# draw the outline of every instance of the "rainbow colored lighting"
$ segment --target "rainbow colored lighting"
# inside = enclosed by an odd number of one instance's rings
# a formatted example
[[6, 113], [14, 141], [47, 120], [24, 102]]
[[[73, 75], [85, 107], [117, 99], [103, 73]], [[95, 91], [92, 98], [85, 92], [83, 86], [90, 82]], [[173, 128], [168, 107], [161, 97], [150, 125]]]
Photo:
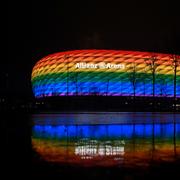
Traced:
[[[85, 96], [89, 95], [112, 96], [153, 96], [153, 92], [155, 97], [173, 97], [175, 92], [176, 97], [180, 98], [180, 59], [177, 55], [176, 64], [176, 79], [175, 76], [174, 60], [170, 54], [151, 53], [147, 52], [111, 50], [75, 50], [73, 51], [69, 51], [52, 54], [43, 58], [35, 64], [32, 73], [32, 86], [35, 97], [58, 96]], [[87, 67], [85, 68], [78, 66], [78, 63], [81, 64], [99, 65], [103, 63], [112, 65], [113, 67]], [[120, 65], [120, 68], [114, 68], [114, 67]], [[153, 69], [154, 71], [154, 82], [153, 79]], [[176, 85], [175, 85], [174, 80], [176, 80]]]
[[95, 125], [63, 125], [49, 125], [42, 124], [40, 125], [34, 125], [32, 129], [32, 148], [39, 154], [41, 158], [48, 162], [53, 162], [63, 164], [67, 164], [85, 166], [104, 166], [102, 167], [119, 166], [124, 167], [137, 165], [141, 167], [148, 167], [152, 162], [172, 162], [175, 160], [175, 156], [179, 158], [180, 152], [180, 124], [168, 123], [154, 123], [156, 124], [148, 123], [138, 124], [111, 124], [101, 125], [103, 124]]

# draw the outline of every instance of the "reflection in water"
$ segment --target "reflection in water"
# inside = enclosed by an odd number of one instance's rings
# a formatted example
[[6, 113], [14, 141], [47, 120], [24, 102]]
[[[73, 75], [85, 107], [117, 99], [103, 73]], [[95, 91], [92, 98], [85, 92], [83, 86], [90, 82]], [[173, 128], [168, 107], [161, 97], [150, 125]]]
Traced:
[[124, 145], [123, 147], [124, 141], [117, 141], [117, 140], [113, 142], [114, 141], [108, 141], [102, 142], [95, 140], [84, 139], [80, 139], [76, 144], [75, 142], [75, 154], [81, 156], [81, 159], [91, 159], [96, 156], [112, 156], [123, 155], [124, 153]]
[[[46, 161], [66, 164], [88, 166], [115, 166], [119, 165], [124, 166], [148, 166], [151, 162], [174, 161], [180, 154], [180, 123], [178, 122], [174, 123], [179, 119], [174, 118], [174, 121], [164, 123], [156, 121], [156, 124], [151, 118], [152, 122], [139, 123], [138, 118], [134, 123], [130, 117], [130, 120], [126, 119], [126, 124], [119, 120], [119, 124], [115, 123], [103, 124], [88, 124], [87, 120], [85, 124], [78, 122], [76, 125], [74, 120], [73, 124], [68, 122], [63, 121], [59, 121], [59, 123], [51, 124], [49, 120], [43, 124], [43, 116], [37, 120], [34, 115], [33, 119], [34, 120], [32, 141], [33, 149]], [[95, 118], [98, 118], [98, 114], [94, 114]], [[114, 114], [108, 114], [112, 118]], [[65, 120], [66, 116], [62, 116]], [[78, 116], [82, 118], [80, 114]], [[166, 113], [166, 119], [168, 116]]]

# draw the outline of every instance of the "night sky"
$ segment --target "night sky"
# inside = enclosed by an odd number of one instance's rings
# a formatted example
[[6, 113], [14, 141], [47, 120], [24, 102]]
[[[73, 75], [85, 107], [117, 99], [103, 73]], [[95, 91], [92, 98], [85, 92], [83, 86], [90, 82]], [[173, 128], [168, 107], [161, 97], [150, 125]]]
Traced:
[[76, 1], [61, 0], [57, 1], [41, 2], [33, 0], [30, 5], [26, 2], [23, 4], [15, 2], [9, 3], [8, 10], [8, 59], [2, 60], [1, 65], [1, 92], [17, 97], [32, 97], [30, 78], [33, 65], [41, 58], [51, 53], [68, 50], [83, 49], [105, 49], [128, 50], [148, 51], [166, 53], [173, 53], [180, 54], [180, 18], [178, 5], [165, 1], [153, 3], [152, 1], [143, 1], [138, 3], [130, 0], [124, 1], [119, 0], [118, 3], [111, 1], [84, 1], [80, 2]]

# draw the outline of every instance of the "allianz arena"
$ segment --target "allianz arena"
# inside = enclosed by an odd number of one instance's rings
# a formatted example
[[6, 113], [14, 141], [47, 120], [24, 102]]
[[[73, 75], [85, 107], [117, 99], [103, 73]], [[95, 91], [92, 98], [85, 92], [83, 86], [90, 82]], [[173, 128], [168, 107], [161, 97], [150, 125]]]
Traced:
[[[140, 96], [173, 97], [180, 98], [180, 61], [179, 56], [172, 56], [170, 54], [166, 54], [132, 51], [110, 50], [76, 50], [72, 51], [61, 52], [49, 55], [43, 58], [36, 63], [32, 71], [32, 75], [31, 79], [33, 92], [36, 98], [55, 96], [89, 96], [93, 95], [102, 96]], [[176, 59], [172, 58], [176, 57]]]

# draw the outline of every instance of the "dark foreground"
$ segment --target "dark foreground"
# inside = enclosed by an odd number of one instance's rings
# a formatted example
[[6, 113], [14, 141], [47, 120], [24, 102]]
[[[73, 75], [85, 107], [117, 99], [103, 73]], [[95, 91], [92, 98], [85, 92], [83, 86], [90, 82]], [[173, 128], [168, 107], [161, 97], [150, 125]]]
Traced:
[[100, 167], [82, 167], [64, 166], [55, 164], [51, 164], [44, 162], [41, 160], [37, 161], [37, 157], [34, 158], [32, 165], [32, 177], [35, 178], [54, 178], [56, 179], [64, 177], [64, 178], [83, 179], [102, 179], [100, 178], [107, 179], [113, 179], [111, 178], [120, 179], [155, 179], [164, 179], [175, 179], [175, 178], [179, 179], [180, 177], [179, 171], [180, 169], [180, 162], [178, 159], [176, 162], [170, 163], [165, 163], [157, 164], [155, 165], [152, 161], [152, 165], [151, 165], [147, 168], [141, 168], [135, 167], [129, 168], [113, 167], [109, 168], [105, 167], [104, 168]]
[[7, 152], [7, 158], [6, 162], [7, 166], [7, 176], [22, 177], [27, 178], [31, 177], [31, 179], [40, 178], [46, 178], [57, 179], [61, 178], [86, 179], [122, 179], [151, 179], [155, 178], [164, 179], [162, 178], [171, 179], [180, 178], [180, 159], [177, 158], [176, 161], [163, 163], [156, 163], [152, 162], [149, 167], [142, 168], [134, 167], [108, 167], [86, 167], [65, 165], [61, 165], [53, 163], [48, 163], [42, 160], [39, 155], [34, 152], [31, 147], [31, 123], [28, 114], [20, 113], [9, 113], [2, 116], [4, 121], [7, 128], [6, 130]]

